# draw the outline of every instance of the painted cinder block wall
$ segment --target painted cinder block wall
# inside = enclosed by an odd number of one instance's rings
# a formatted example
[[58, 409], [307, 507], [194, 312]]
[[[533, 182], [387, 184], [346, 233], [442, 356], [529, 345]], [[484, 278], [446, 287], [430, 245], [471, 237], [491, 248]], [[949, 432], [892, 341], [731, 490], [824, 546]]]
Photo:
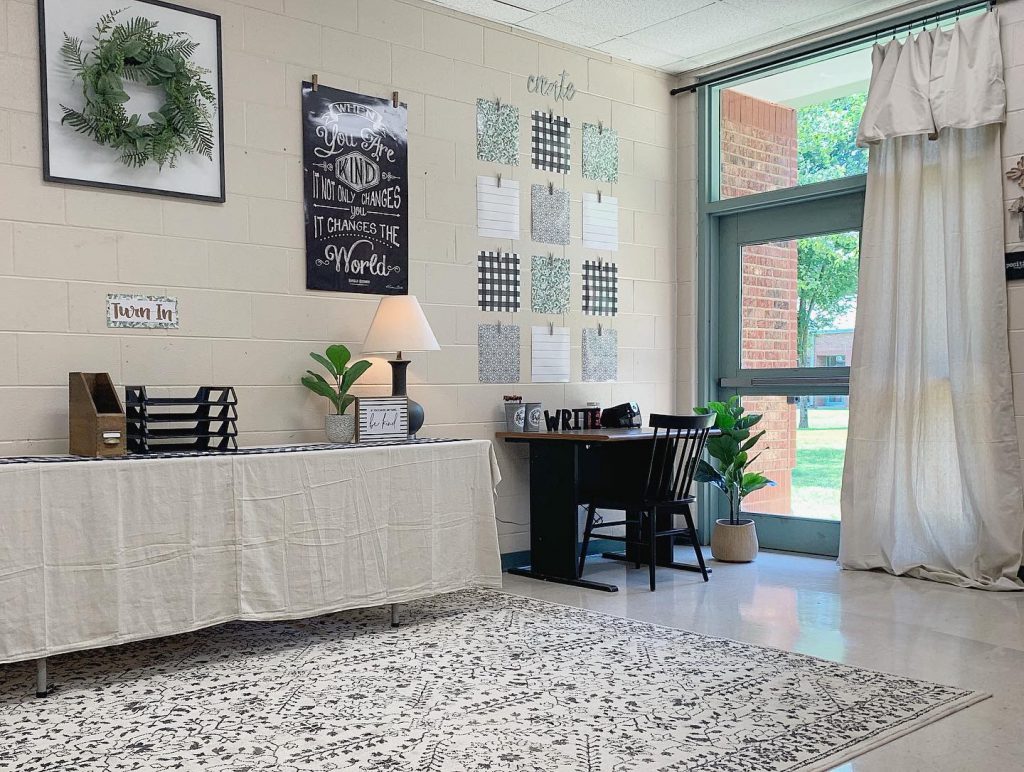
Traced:
[[[439, 352], [411, 355], [410, 392], [426, 407], [429, 435], [490, 438], [499, 426], [501, 396], [512, 391], [557, 407], [636, 400], [646, 413], [674, 410], [676, 393], [676, 126], [668, 76], [414, 0], [177, 0], [181, 4], [219, 13], [223, 23], [228, 203], [217, 205], [43, 183], [41, 165], [36, 0], [0, 0], [0, 454], [67, 452], [67, 371], [108, 371], [118, 384], [162, 385], [185, 391], [209, 382], [237, 386], [243, 444], [323, 440], [324, 402], [296, 384], [311, 351], [341, 341], [358, 350], [377, 303], [377, 297], [311, 292], [305, 290], [299, 96], [299, 83], [317, 71], [322, 84], [386, 97], [396, 88], [409, 107], [410, 163], [411, 283], [443, 348]], [[523, 184], [566, 184], [574, 202], [572, 244], [563, 251], [573, 264], [573, 306], [579, 310], [582, 261], [597, 254], [581, 247], [581, 193], [598, 189], [580, 175], [581, 122], [601, 122], [620, 131], [620, 182], [602, 189], [620, 199], [620, 316], [602, 321], [620, 332], [620, 379], [614, 385], [580, 383], [581, 327], [597, 323], [576, 310], [564, 319], [572, 331], [573, 383], [562, 385], [529, 384], [529, 325], [549, 318], [524, 312], [514, 318], [523, 328], [521, 384], [480, 385], [477, 376], [477, 323], [500, 317], [476, 310], [476, 253], [511, 244], [476, 238], [475, 178], [498, 171]], [[520, 166], [506, 169], [476, 161], [475, 99], [498, 97], [521, 108]], [[528, 547], [527, 468], [523, 449], [496, 445], [503, 476], [497, 503], [503, 553]], [[182, 329], [170, 332], [107, 329], [104, 301], [108, 292], [167, 294], [179, 298]], [[529, 113], [534, 109], [552, 109], [572, 119], [573, 171], [565, 179], [532, 170], [529, 161]], [[564, 69], [576, 85], [576, 98], [564, 105], [526, 92], [530, 74], [559, 75]], [[515, 248], [525, 261], [524, 302], [529, 303], [529, 257], [551, 249], [530, 243], [528, 215]], [[388, 367], [373, 368], [364, 393], [386, 393]]]

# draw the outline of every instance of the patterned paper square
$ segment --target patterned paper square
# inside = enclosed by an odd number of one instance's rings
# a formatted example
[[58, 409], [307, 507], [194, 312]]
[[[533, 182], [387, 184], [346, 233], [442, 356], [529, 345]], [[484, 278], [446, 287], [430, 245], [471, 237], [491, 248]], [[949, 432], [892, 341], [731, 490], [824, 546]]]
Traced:
[[496, 324], [481, 324], [478, 328], [479, 378], [480, 383], [518, 383], [520, 378], [520, 329], [518, 325]]
[[479, 160], [503, 164], [519, 165], [519, 112], [517, 107], [483, 99], [477, 99], [477, 156]]
[[507, 311], [514, 312], [519, 310], [521, 293], [520, 282], [520, 263], [518, 254], [481, 251], [478, 256], [478, 300], [479, 308], [486, 311]]
[[587, 382], [604, 382], [617, 380], [618, 349], [617, 331], [612, 329], [595, 329], [585, 328], [582, 332], [582, 381]]
[[570, 259], [550, 256], [533, 256], [531, 262], [531, 310], [536, 313], [553, 314], [565, 314], [569, 312], [570, 298]]
[[534, 242], [562, 245], [568, 245], [570, 241], [570, 196], [567, 190], [541, 185], [531, 185], [531, 237]]
[[566, 117], [539, 111], [532, 111], [532, 120], [531, 160], [534, 168], [546, 171], [567, 174], [570, 170], [570, 121]]
[[520, 239], [520, 186], [518, 181], [501, 179], [501, 177], [477, 176], [478, 233], [479, 237], [515, 240]]
[[583, 269], [583, 313], [591, 315], [613, 316], [617, 315], [617, 266], [613, 263], [599, 263], [595, 261], [585, 261]]
[[582, 148], [583, 178], [613, 183], [618, 181], [619, 153], [619, 136], [617, 131], [599, 125], [583, 123], [583, 144]]
[[582, 232], [584, 246], [598, 250], [617, 251], [619, 246], [618, 233], [618, 224], [619, 218], [618, 201], [616, 197], [585, 193], [583, 199], [583, 217]]

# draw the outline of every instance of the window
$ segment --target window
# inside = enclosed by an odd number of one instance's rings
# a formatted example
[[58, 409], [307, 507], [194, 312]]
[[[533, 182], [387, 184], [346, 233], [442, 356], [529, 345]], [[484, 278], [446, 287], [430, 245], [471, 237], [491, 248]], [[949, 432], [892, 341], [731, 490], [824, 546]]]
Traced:
[[864, 106], [871, 68], [870, 49], [863, 48], [807, 65], [765, 76], [717, 90], [716, 96], [719, 101], [719, 199], [726, 199], [864, 174], [867, 167], [867, 151], [856, 146], [855, 139]]
[[742, 245], [741, 305], [742, 327], [741, 369], [753, 369], [809, 367], [845, 367], [852, 350], [859, 262], [859, 232], [851, 231], [780, 241]]

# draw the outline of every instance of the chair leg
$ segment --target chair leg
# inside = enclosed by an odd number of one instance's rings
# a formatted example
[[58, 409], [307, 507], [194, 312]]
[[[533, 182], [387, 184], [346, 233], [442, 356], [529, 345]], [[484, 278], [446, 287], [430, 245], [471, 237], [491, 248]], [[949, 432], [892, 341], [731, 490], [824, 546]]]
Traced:
[[655, 510], [648, 512], [648, 559], [650, 590], [655, 592], [656, 554], [657, 511]]
[[596, 508], [592, 503], [588, 508], [587, 518], [584, 531], [581, 550], [578, 562], [578, 570], [577, 579], [583, 576], [584, 568], [596, 511]]
[[686, 523], [690, 533], [690, 539], [693, 546], [704, 582], [709, 582], [709, 577], [701, 547], [697, 538], [696, 530], [694, 524], [689, 506], [687, 506], [683, 512]]
[[626, 534], [628, 538], [632, 527], [634, 530], [633, 536], [634, 546], [635, 569], [640, 569], [641, 565], [640, 554], [640, 549], [643, 538], [643, 512], [637, 511], [633, 512], [635, 522], [633, 526], [626, 525]]

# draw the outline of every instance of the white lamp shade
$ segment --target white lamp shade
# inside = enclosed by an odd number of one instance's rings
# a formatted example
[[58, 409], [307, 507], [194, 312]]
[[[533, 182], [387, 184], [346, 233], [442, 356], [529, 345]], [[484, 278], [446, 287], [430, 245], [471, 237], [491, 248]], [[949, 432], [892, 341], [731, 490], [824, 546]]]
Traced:
[[420, 351], [439, 350], [440, 347], [431, 329], [416, 297], [411, 295], [384, 296], [380, 302], [365, 339], [363, 346], [363, 353], [385, 353], [405, 351]]

